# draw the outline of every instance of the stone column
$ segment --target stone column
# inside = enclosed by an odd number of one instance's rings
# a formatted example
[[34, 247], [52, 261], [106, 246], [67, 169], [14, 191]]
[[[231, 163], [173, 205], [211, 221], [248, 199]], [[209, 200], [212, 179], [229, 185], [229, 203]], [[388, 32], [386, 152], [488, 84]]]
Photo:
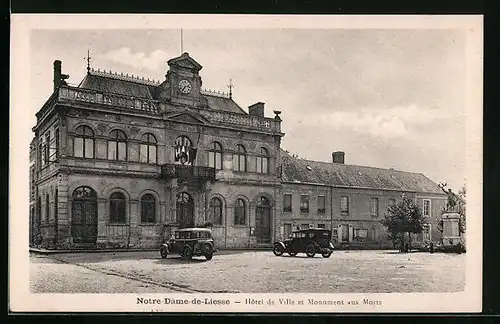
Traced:
[[108, 241], [106, 225], [107, 225], [108, 221], [107, 198], [97, 198], [97, 216], [98, 220], [97, 231], [97, 248], [106, 248]]
[[130, 210], [129, 217], [129, 229], [128, 246], [126, 247], [133, 248], [140, 246], [141, 234], [141, 228], [139, 227], [140, 221], [139, 205], [139, 201], [135, 199], [131, 199], [129, 204]]
[[67, 175], [59, 174], [57, 187], [58, 191], [58, 200], [54, 207], [58, 209], [57, 230], [57, 237], [56, 248], [61, 249], [66, 249], [70, 247], [71, 243], [71, 222], [70, 215], [71, 205], [70, 194], [68, 191], [68, 179]]
[[455, 245], [460, 242], [460, 238], [459, 225], [460, 215], [455, 212], [447, 212], [442, 215], [443, 225], [443, 245]]

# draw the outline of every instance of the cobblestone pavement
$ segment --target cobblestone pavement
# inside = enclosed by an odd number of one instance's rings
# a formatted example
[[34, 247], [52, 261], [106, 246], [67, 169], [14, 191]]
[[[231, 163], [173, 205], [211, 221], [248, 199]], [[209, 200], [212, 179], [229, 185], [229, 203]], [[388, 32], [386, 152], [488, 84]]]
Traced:
[[[300, 292], [307, 293], [376, 293], [399, 292], [455, 292], [464, 290], [465, 278], [465, 254], [417, 253], [400, 254], [394, 251], [335, 251], [328, 260], [321, 257], [308, 258], [303, 254], [293, 257], [286, 256], [276, 257], [269, 251], [221, 251], [208, 262], [202, 257], [187, 262], [174, 254], [162, 260], [158, 252], [75, 253], [69, 254], [55, 254], [47, 257], [66, 263], [57, 267], [44, 263], [42, 267], [32, 255], [32, 286], [37, 287], [42, 278], [49, 277], [58, 284], [50, 287], [50, 291], [107, 292], [111, 290], [122, 292], [164, 292], [168, 291], [189, 292], [233, 292], [256, 293]], [[78, 268], [85, 279], [68, 273]], [[117, 280], [128, 280], [125, 286]], [[76, 276], [80, 282], [73, 283]], [[90, 291], [87, 285], [95, 286]], [[62, 282], [70, 282], [69, 286]]]

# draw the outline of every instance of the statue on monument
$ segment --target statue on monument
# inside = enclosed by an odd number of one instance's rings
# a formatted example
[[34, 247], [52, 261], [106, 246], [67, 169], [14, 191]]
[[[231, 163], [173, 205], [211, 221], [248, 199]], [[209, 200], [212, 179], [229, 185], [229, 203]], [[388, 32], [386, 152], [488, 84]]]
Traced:
[[456, 194], [452, 192], [452, 191], [449, 187], [447, 192], [444, 188], [446, 187], [447, 183], [440, 183], [438, 186], [447, 196], [446, 211], [452, 212], [452, 211], [456, 212], [457, 210], [457, 202], [458, 198]]

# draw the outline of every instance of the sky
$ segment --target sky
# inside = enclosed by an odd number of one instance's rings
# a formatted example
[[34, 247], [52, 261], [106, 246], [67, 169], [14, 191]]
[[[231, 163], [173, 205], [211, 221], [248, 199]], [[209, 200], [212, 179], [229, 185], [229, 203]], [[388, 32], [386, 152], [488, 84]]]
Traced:
[[[283, 149], [302, 158], [330, 162], [332, 151], [344, 151], [346, 164], [362, 165], [422, 173], [437, 183], [446, 182], [455, 192], [465, 184], [465, 33], [459, 30], [435, 29], [183, 29], [183, 50], [204, 67], [200, 72], [204, 88], [227, 92], [229, 80], [234, 84], [233, 99], [244, 109], [256, 102], [265, 102], [265, 116], [274, 117], [273, 110], [282, 110]], [[180, 29], [142, 29], [128, 30], [107, 28], [79, 30], [32, 30], [30, 37], [30, 127], [36, 124], [35, 114], [52, 92], [53, 60], [61, 59], [63, 72], [70, 75], [68, 82], [77, 85], [85, 75], [87, 50], [90, 50], [91, 67], [163, 81], [168, 68], [167, 61], [181, 54]]]

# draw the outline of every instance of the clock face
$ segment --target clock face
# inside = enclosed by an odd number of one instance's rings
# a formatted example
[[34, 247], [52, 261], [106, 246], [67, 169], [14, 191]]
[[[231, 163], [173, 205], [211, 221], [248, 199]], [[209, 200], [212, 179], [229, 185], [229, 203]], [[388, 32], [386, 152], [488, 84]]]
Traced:
[[180, 81], [178, 85], [181, 92], [182, 93], [186, 94], [190, 93], [192, 88], [191, 83], [187, 80], [184, 79]]

